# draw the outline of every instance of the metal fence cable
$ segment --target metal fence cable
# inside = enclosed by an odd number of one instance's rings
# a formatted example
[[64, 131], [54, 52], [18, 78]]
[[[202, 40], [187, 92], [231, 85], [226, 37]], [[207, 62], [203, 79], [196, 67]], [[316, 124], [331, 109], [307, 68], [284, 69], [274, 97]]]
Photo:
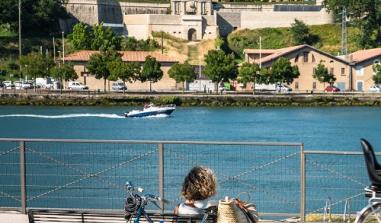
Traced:
[[103, 173], [107, 172], [116, 168], [119, 168], [126, 165], [131, 163], [144, 157], [146, 157], [157, 152], [157, 149], [156, 148], [155, 150], [139, 155], [131, 159], [114, 165], [101, 171], [94, 173], [89, 173], [84, 176], [84, 177], [71, 182], [65, 184], [48, 191], [36, 196], [27, 199], [27, 201], [31, 201], [39, 198], [51, 193], [67, 187], [68, 186], [69, 186], [82, 181], [86, 179], [95, 177]]

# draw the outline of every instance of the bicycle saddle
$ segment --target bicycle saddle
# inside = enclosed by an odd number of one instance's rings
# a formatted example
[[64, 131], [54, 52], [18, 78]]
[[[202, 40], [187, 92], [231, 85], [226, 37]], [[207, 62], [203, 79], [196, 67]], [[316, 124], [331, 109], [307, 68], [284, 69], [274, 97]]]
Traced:
[[378, 162], [374, 151], [372, 146], [371, 145], [367, 140], [363, 139], [361, 139], [361, 143], [365, 160], [365, 162], [369, 178], [372, 186], [378, 189], [381, 188], [381, 166]]

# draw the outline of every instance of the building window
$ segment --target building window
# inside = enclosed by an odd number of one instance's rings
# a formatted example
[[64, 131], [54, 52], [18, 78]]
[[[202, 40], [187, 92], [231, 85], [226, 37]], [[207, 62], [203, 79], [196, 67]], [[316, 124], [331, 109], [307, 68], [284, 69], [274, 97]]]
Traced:
[[345, 76], [345, 68], [341, 68], [341, 75]]
[[364, 72], [364, 68], [361, 66], [356, 66], [355, 70], [356, 68], [356, 72], [357, 76], [363, 76]]
[[295, 89], [298, 90], [299, 88], [299, 83], [297, 82], [295, 82]]
[[316, 90], [316, 82], [313, 82], [313, 87], [312, 85], [313, 90]]
[[312, 53], [312, 62], [316, 62], [314, 55]]
[[303, 52], [303, 60], [305, 63], [308, 62], [308, 57], [309, 53], [307, 52]]
[[330, 68], [330, 74], [334, 74], [334, 68]]

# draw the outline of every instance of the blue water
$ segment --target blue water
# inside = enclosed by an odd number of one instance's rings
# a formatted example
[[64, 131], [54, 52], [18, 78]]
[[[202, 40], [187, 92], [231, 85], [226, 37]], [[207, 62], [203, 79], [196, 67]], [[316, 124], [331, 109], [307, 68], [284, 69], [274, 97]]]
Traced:
[[[75, 138], [86, 139], [175, 140], [243, 141], [269, 141], [304, 142], [306, 149], [333, 150], [359, 150], [359, 139], [363, 137], [368, 139], [377, 147], [381, 147], [381, 140], [379, 136], [381, 128], [381, 108], [361, 107], [315, 108], [208, 108], [204, 107], [186, 108], [178, 108], [170, 118], [125, 119], [117, 116], [133, 108], [123, 107], [23, 107], [5, 106], [0, 108], [0, 137], [37, 138]], [[42, 116], [11, 117], [2, 115], [15, 115], [13, 114], [38, 115]]]
[[[123, 118], [122, 113], [135, 108], [129, 107], [51, 107], [1, 106], [0, 111], [0, 138], [49, 138], [96, 139], [153, 140], [243, 141], [288, 142], [302, 142], [308, 150], [327, 150], [360, 151], [359, 138], [367, 138], [376, 148], [381, 148], [381, 108], [375, 107], [295, 108], [209, 108], [205, 107], [177, 108], [171, 117], [131, 118]], [[29, 206], [36, 207], [79, 208], [93, 208], [120, 209], [124, 193], [120, 187], [128, 179], [145, 188], [150, 192], [157, 194], [158, 176], [157, 145], [131, 145], [27, 143], [27, 177]], [[165, 150], [166, 179], [165, 183], [166, 195], [173, 200], [178, 199], [182, 178], [194, 164], [208, 165], [215, 170], [220, 186], [218, 196], [235, 196], [240, 192], [248, 192], [260, 211], [271, 212], [297, 213], [299, 206], [299, 163], [298, 148], [267, 148], [247, 150], [245, 146], [210, 146], [166, 145]], [[337, 204], [335, 212], [339, 213], [343, 208], [343, 202], [346, 198], [359, 194], [368, 182], [362, 157], [322, 155], [307, 155], [306, 160], [306, 212], [313, 212], [323, 207], [328, 196]], [[0, 206], [18, 206], [19, 189], [18, 162], [18, 151], [8, 153], [9, 149], [19, 145], [0, 143]], [[353, 201], [353, 210], [357, 210], [366, 203], [363, 196], [356, 196]], [[93, 177], [85, 178], [89, 173], [101, 173]], [[152, 155], [135, 158], [153, 151]], [[128, 160], [132, 160], [132, 164], [124, 165]], [[123, 164], [112, 168], [116, 164]]]

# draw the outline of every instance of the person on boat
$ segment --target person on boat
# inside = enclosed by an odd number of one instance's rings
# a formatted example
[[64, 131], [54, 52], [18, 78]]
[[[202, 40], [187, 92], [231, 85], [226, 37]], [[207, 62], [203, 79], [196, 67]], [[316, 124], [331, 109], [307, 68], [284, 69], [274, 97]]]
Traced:
[[194, 166], [190, 171], [185, 178], [182, 187], [181, 193], [185, 201], [179, 204], [176, 208], [175, 213], [179, 215], [198, 215], [203, 214], [203, 209], [208, 208], [208, 204], [207, 199], [216, 194], [217, 188], [217, 181], [215, 176], [212, 170], [206, 167], [200, 166]]

